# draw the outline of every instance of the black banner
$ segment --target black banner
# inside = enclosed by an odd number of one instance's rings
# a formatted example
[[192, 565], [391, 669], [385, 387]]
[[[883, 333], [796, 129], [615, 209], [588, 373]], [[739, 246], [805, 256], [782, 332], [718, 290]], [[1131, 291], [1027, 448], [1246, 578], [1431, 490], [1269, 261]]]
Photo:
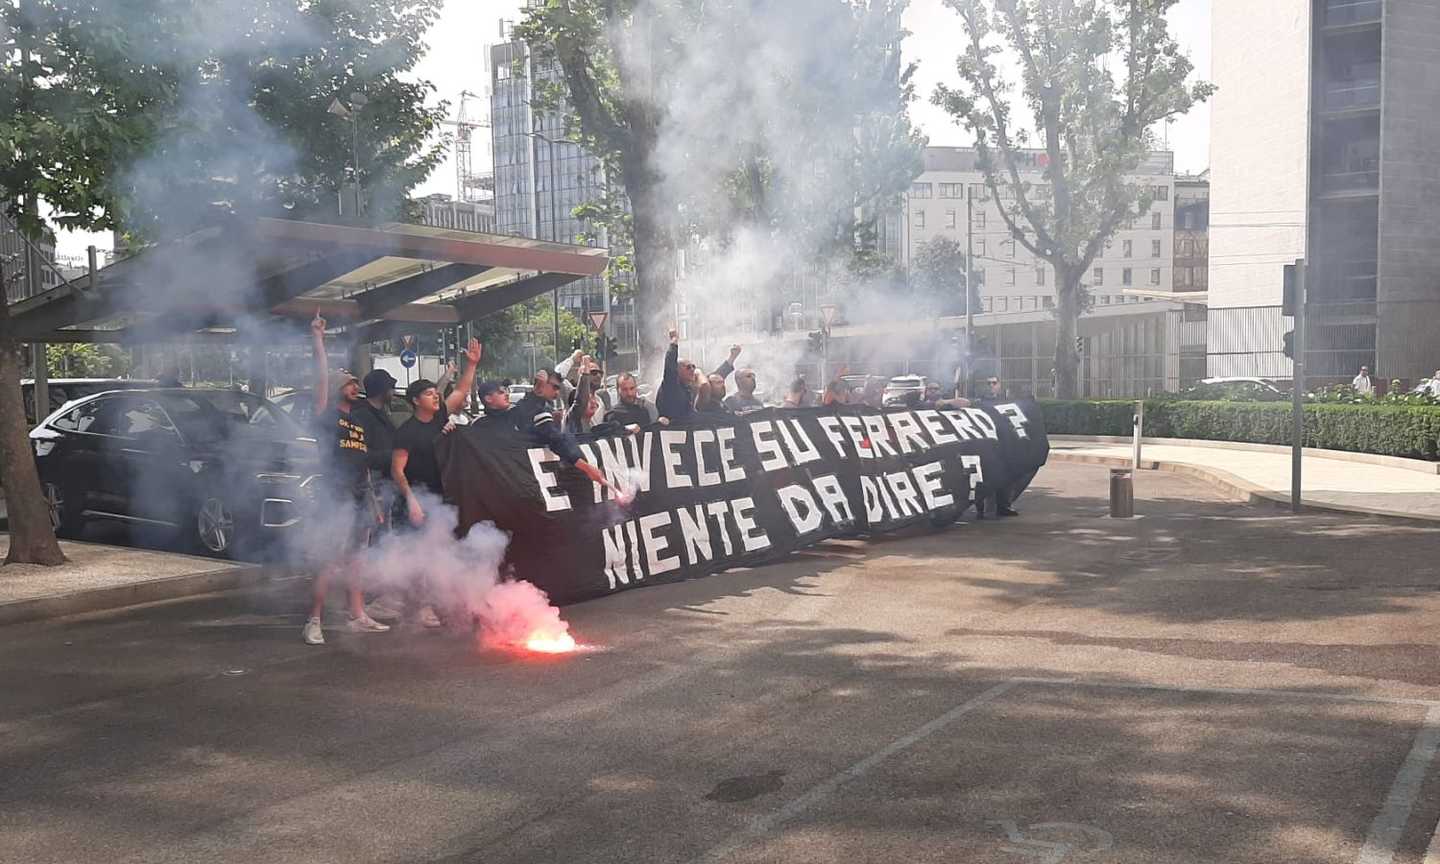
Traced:
[[504, 422], [475, 424], [443, 438], [440, 449], [446, 498], [459, 507], [460, 531], [487, 520], [513, 535], [506, 557], [520, 576], [563, 603], [658, 581], [679, 579], [770, 561], [821, 539], [889, 532], [920, 524], [944, 525], [957, 519], [989, 485], [1004, 484], [1017, 496], [1047, 457], [1049, 448], [1038, 404], [1024, 400], [984, 408], [880, 410], [851, 406], [821, 409], [767, 409], [736, 417], [707, 417], [688, 424], [654, 425], [635, 435], [579, 436], [581, 451], [615, 484], [635, 493], [623, 507], [610, 493]]

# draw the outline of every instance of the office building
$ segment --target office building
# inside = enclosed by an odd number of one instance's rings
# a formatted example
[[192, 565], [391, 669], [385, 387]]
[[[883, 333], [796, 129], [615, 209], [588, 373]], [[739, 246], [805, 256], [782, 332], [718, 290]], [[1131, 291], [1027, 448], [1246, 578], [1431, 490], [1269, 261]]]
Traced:
[[[572, 121], [567, 105], [551, 111], [536, 108], [538, 83], [558, 81], [558, 69], [536, 63], [524, 42], [511, 38], [507, 22], [502, 22], [501, 35], [507, 41], [491, 46], [490, 61], [492, 81], [491, 112], [495, 181], [495, 232], [563, 243], [608, 246], [605, 230], [573, 215], [574, 210], [583, 204], [601, 201], [608, 181], [602, 161], [566, 138]], [[618, 340], [622, 352], [633, 350], [636, 340], [633, 300], [611, 297], [610, 275], [583, 278], [560, 289], [558, 302], [588, 326], [588, 313], [610, 311], [607, 333]]]
[[[54, 235], [47, 231], [42, 239], [27, 244], [8, 214], [0, 217], [0, 278], [4, 279], [5, 295], [9, 302], [15, 302], [58, 286], [64, 279], [60, 270], [55, 264], [56, 249]], [[27, 277], [25, 270], [27, 261], [33, 261], [35, 265], [33, 280]]]
[[1293, 319], [1281, 316], [1282, 265], [1302, 256], [1307, 261], [1308, 327], [1307, 373], [1319, 381], [1347, 381], [1361, 365], [1369, 365], [1379, 378], [1414, 381], [1440, 364], [1440, 225], [1440, 28], [1440, 4], [1432, 0], [1217, 0], [1213, 7], [1213, 77], [1219, 88], [1212, 105], [1212, 216], [1210, 306], [1257, 310], [1232, 316], [1235, 326], [1211, 326], [1211, 352], [1226, 355], [1219, 374], [1291, 374], [1290, 363], [1278, 350], [1284, 332], [1294, 327]]
[[[1013, 239], [1000, 214], [1000, 205], [1013, 206], [1013, 201], [994, 201], [985, 184], [974, 148], [926, 147], [924, 154], [924, 172], [915, 180], [904, 200], [906, 219], [898, 247], [902, 264], [908, 267], [917, 247], [933, 237], [947, 237], [973, 249], [977, 268], [983, 273], [983, 309], [998, 312], [1050, 308], [1055, 292], [1053, 269]], [[1173, 154], [1160, 150], [1149, 155], [1130, 181], [1151, 188], [1154, 201], [1149, 210], [1122, 226], [1092, 265], [1083, 282], [1095, 293], [1097, 305], [1123, 301], [1127, 291], [1170, 292], [1173, 286], [1174, 228], [1174, 186]], [[1022, 179], [1043, 189], [1046, 154], [1040, 149], [1021, 152]]]

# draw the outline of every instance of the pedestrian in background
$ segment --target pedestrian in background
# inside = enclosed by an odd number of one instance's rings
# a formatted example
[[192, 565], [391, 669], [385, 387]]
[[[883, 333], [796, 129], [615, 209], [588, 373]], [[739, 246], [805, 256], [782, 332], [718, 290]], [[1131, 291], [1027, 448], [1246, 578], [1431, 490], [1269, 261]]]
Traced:
[[1375, 391], [1375, 387], [1372, 380], [1367, 366], [1362, 366], [1359, 372], [1351, 382], [1352, 387], [1360, 396], [1370, 397], [1374, 395]]

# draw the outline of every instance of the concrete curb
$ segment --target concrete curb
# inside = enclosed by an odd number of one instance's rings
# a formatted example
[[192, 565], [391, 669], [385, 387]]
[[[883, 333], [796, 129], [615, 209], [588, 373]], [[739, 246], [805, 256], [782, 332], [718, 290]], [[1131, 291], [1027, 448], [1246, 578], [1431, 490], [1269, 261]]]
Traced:
[[[1303, 448], [1303, 454], [1308, 457], [1356, 463], [1371, 464], [1432, 475], [1440, 475], [1440, 463], [1402, 457], [1315, 448]], [[1142, 445], [1150, 444], [1168, 446], [1197, 447], [1283, 454], [1290, 454], [1291, 446], [1196, 439], [1147, 437], [1142, 438]], [[1131, 445], [1134, 438], [1126, 436], [1096, 436], [1056, 434], [1049, 436], [1051, 440], [1062, 443], [1098, 443]]]
[[[1230, 497], [1253, 504], [1290, 508], [1290, 495], [1261, 487], [1225, 470], [1185, 463], [1141, 460], [1141, 469], [1161, 471], [1191, 477], [1202, 481]], [[1423, 514], [1353, 506], [1302, 498], [1302, 507], [1314, 510], [1391, 518], [1430, 524], [1440, 523], [1440, 517]], [[1089, 464], [1120, 468], [1130, 468], [1132, 464], [1129, 458], [1070, 453], [1053, 450], [1049, 454], [1048, 460], [1076, 464]]]
[[136, 605], [214, 592], [254, 587], [274, 580], [284, 569], [260, 566], [243, 566], [229, 569], [168, 577], [109, 587], [0, 603], [0, 626], [85, 613], [114, 610]]

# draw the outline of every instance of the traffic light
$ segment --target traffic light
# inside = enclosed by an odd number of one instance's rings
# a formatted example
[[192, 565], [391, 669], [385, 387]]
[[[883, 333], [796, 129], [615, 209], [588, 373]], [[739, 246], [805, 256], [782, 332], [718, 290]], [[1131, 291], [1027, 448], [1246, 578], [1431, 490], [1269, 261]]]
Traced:
[[1297, 268], [1295, 264], [1286, 264], [1283, 269], [1282, 298], [1282, 315], [1291, 317], [1295, 315], [1296, 297]]
[[825, 337], [823, 331], [809, 331], [808, 338], [808, 347], [811, 352], [818, 355], [824, 353], [825, 347]]
[[1083, 354], [1085, 350], [1085, 337], [1081, 336], [1075, 336], [1075, 349], [1077, 354]]
[[1282, 352], [1286, 358], [1294, 359], [1294, 330], [1283, 333], [1283, 343]]

